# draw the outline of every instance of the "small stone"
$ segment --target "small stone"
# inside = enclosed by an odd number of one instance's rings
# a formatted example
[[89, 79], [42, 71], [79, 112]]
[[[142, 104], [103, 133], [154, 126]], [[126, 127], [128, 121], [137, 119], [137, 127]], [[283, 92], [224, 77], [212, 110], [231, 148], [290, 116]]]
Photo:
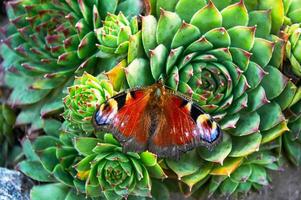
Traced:
[[30, 189], [33, 185], [33, 183], [19, 172], [18, 171], [10, 170], [4, 168], [0, 168], [0, 200], [30, 200], [29, 193]]

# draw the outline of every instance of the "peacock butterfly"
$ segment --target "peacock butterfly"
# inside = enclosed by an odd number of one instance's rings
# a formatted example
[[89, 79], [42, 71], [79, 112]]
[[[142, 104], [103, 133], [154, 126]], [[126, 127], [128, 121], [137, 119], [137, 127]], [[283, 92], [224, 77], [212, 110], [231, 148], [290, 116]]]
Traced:
[[219, 126], [211, 117], [203, 111], [199, 105], [183, 95], [177, 93], [167, 88], [161, 83], [157, 83], [147, 87], [126, 91], [118, 94], [109, 99], [98, 108], [93, 117], [93, 123], [95, 128], [99, 130], [112, 132], [122, 145], [124, 151], [141, 152], [147, 150], [154, 153], [163, 158], [179, 158], [181, 152], [185, 152], [201, 145], [211, 148], [219, 141], [222, 136], [222, 132]]

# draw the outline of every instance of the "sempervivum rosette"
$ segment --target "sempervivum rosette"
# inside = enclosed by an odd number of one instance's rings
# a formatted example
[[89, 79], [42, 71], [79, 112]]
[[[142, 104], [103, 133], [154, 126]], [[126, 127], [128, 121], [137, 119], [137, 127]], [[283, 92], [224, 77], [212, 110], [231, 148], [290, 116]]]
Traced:
[[[118, 69], [124, 67], [125, 76], [118, 76], [120, 83], [122, 78], [126, 79], [129, 87], [133, 88], [152, 84], [162, 78], [166, 85], [171, 88], [193, 98], [204, 110], [215, 118], [221, 126], [224, 132], [223, 141], [211, 151], [201, 148], [197, 149], [197, 153], [201, 160], [194, 158], [190, 154], [196, 155], [194, 151], [188, 153], [179, 161], [166, 160], [166, 169], [174, 172], [192, 191], [196, 191], [205, 182], [215, 176], [230, 176], [237, 168], [245, 163], [249, 156], [260, 150], [263, 145], [272, 146], [270, 142], [279, 143], [278, 138], [288, 130], [287, 121], [282, 111], [286, 109], [293, 96], [286, 96], [286, 92], [290, 91], [295, 95], [297, 87], [279, 71], [283, 59], [284, 41], [271, 33], [273, 23], [273, 32], [277, 33], [283, 21], [283, 17], [279, 21], [273, 16], [274, 10], [257, 10], [255, 6], [250, 13], [242, 1], [237, 3], [225, 6], [220, 10], [210, 1], [206, 3], [202, 1], [174, 1], [167, 3], [159, 1], [150, 1], [147, 5], [149, 15], [142, 17], [142, 44], [147, 57], [140, 56], [126, 66], [118, 66], [108, 73], [110, 75]], [[258, 181], [257, 185], [266, 185], [265, 181]], [[116, 73], [112, 82], [114, 86], [116, 79]], [[254, 164], [254, 170], [253, 181], [256, 176]], [[280, 148], [280, 144], [273, 146]]]
[[124, 15], [130, 18], [140, 13], [142, 7], [139, 0], [116, 0], [111, 2], [95, 1], [92, 2], [88, 1], [33, 1], [17, 0], [7, 2], [7, 12], [10, 22], [2, 31], [5, 37], [1, 50], [1, 54], [4, 59], [4, 66], [6, 69], [6, 82], [13, 90], [8, 102], [12, 105], [25, 107], [17, 118], [17, 125], [32, 124], [30, 132], [41, 129], [43, 124], [40, 116], [45, 117], [62, 111], [63, 105], [61, 100], [63, 96], [62, 90], [71, 84], [76, 73], [81, 73], [85, 70], [91, 73], [104, 70], [102, 63], [97, 57], [98, 50], [96, 46], [97, 38], [94, 30], [102, 26], [102, 20], [104, 20], [108, 13], [118, 13], [122, 11]]
[[292, 101], [292, 105], [289, 110], [292, 115], [291, 116], [289, 120], [288, 126], [290, 130], [291, 131], [283, 136], [283, 140], [284, 148], [285, 152], [292, 163], [298, 166], [300, 166], [301, 162], [301, 90], [299, 86], [299, 94], [295, 96], [295, 99], [299, 99], [299, 101], [297, 102]]
[[113, 95], [114, 91], [112, 85], [106, 80], [101, 79], [101, 77], [97, 78], [85, 72], [82, 77], [76, 77], [73, 86], [68, 88], [68, 95], [64, 99], [65, 110], [64, 114], [64, 118], [69, 121], [71, 126], [70, 128], [76, 131], [90, 133], [94, 131], [94, 127], [91, 123], [92, 117], [97, 107], [99, 107], [105, 100]]
[[[44, 190], [59, 188], [60, 191], [56, 194], [58, 198], [68, 199], [75, 196], [77, 191], [80, 194], [78, 198], [91, 198], [115, 200], [135, 196], [139, 198], [149, 197], [158, 194], [151, 190], [151, 188], [163, 187], [163, 189], [168, 190], [158, 182], [152, 187], [152, 182], [151, 178], [158, 179], [164, 179], [166, 175], [157, 160], [157, 156], [149, 152], [135, 153], [123, 153], [120, 144], [115, 140], [111, 134], [96, 133], [92, 135], [92, 126], [91, 119], [98, 105], [104, 102], [106, 98], [112, 95], [114, 91], [108, 81], [100, 77], [96, 78], [89, 74], [84, 73], [82, 77], [75, 78], [74, 85], [69, 88], [69, 93], [65, 100], [65, 112], [66, 122], [62, 124], [54, 120], [50, 123], [45, 124], [46, 135], [38, 137], [32, 144], [27, 138], [23, 143], [23, 148], [26, 153], [27, 159], [19, 164], [19, 169], [28, 176], [35, 180], [42, 182], [59, 182], [54, 184], [49, 184], [45, 186], [37, 186], [31, 191], [32, 199], [41, 199], [45, 198]], [[62, 131], [57, 131], [61, 127]]]
[[132, 18], [130, 22], [121, 12], [117, 15], [109, 14], [108, 15], [103, 23], [103, 27], [100, 28], [96, 30], [96, 33], [98, 38], [101, 44], [97, 47], [100, 49], [99, 55], [103, 57], [109, 57], [115, 55], [121, 55], [119, 56], [125, 55], [129, 52], [128, 51], [130, 41], [130, 37], [138, 32], [138, 24], [137, 17]]
[[[79, 199], [105, 199], [114, 200], [133, 197], [142, 198], [157, 195], [153, 193], [152, 188], [161, 187], [166, 190], [160, 183], [152, 185], [151, 177], [157, 179], [162, 179], [166, 177], [163, 170], [157, 162], [157, 156], [149, 152], [137, 153], [123, 153], [120, 144], [115, 140], [111, 134], [106, 134], [99, 137], [86, 137], [64, 132], [59, 133], [49, 132], [48, 135], [39, 137], [32, 145], [27, 139], [24, 143], [24, 149], [28, 150], [27, 155], [27, 160], [19, 163], [19, 169], [28, 176], [40, 182], [48, 182], [49, 184], [42, 186], [35, 186], [31, 193], [32, 199], [41, 199], [53, 197], [48, 193], [44, 191], [59, 188], [59, 190], [56, 195], [57, 198], [66, 199], [73, 197], [77, 195]], [[59, 182], [53, 184], [50, 182]]]
[[291, 71], [298, 77], [301, 77], [301, 33], [301, 29], [300, 24], [293, 24], [293, 25], [286, 27], [285, 31], [284, 29], [287, 39], [286, 50], [286, 55], [288, 59], [290, 62]]
[[301, 22], [301, 18], [300, 14], [301, 10], [301, 1], [299, 0], [284, 0], [283, 2], [286, 16], [285, 17], [285, 22], [286, 24], [299, 23]]

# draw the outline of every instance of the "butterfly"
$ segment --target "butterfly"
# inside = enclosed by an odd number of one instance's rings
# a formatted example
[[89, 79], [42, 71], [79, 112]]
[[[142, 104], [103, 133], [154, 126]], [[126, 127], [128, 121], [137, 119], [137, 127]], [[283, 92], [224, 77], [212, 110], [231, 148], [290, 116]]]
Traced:
[[97, 109], [93, 117], [93, 123], [96, 130], [108, 131], [112, 133], [122, 145], [125, 152], [141, 152], [147, 150], [154, 153], [161, 158], [173, 158], [178, 159], [182, 153], [190, 150], [201, 145], [211, 148], [219, 141], [222, 136], [222, 131], [218, 124], [214, 121], [210, 115], [204, 112], [198, 104], [187, 97], [174, 91], [169, 89], [161, 83], [156, 83], [147, 87], [129, 90], [118, 94], [110, 98]]

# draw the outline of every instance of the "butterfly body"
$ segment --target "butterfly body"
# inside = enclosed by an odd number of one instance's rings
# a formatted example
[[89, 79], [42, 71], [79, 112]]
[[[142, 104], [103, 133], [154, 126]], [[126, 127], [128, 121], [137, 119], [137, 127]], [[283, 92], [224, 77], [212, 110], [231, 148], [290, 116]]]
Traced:
[[173, 91], [168, 89], [160, 83], [144, 88], [131, 90], [127, 92], [123, 92], [109, 99], [103, 104], [99, 108], [96, 112], [93, 118], [93, 122], [96, 129], [112, 132], [122, 145], [124, 150], [138, 152], [148, 150], [156, 154], [160, 157], [170, 157], [179, 158], [180, 154], [200, 145], [204, 145], [208, 147], [213, 146], [221, 137], [221, 130], [215, 121], [207, 114], [194, 102], [185, 96], [177, 94]]

